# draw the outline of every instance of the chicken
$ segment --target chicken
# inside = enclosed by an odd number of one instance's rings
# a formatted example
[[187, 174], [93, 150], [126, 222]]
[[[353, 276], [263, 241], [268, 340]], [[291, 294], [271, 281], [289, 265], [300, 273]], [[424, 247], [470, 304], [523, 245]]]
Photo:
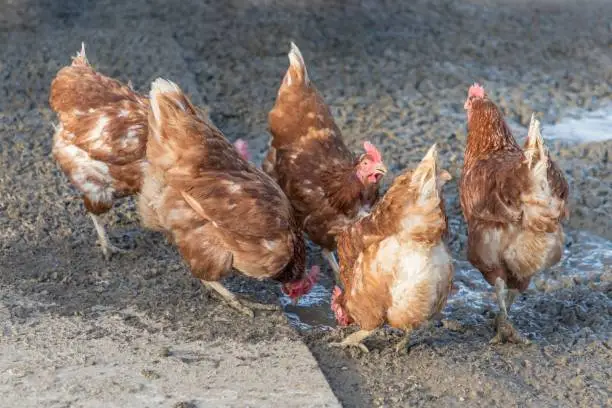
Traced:
[[138, 206], [144, 225], [152, 229], [164, 231], [174, 243], [189, 266], [193, 275], [200, 279], [206, 287], [217, 292], [234, 308], [253, 317], [253, 309], [269, 310], [271, 305], [261, 305], [240, 300], [218, 281], [229, 274], [233, 267], [245, 275], [258, 279], [269, 278], [282, 283], [282, 291], [296, 301], [313, 287], [319, 271], [318, 266], [313, 266], [309, 272], [305, 270], [306, 254], [304, 238], [287, 197], [271, 178], [241, 157], [218, 129], [202, 117], [176, 84], [162, 79], [153, 82], [150, 97], [149, 127], [151, 132], [147, 146], [147, 167]]
[[[114, 253], [123, 251], [111, 244], [108, 238], [100, 216], [111, 209], [115, 200], [138, 193], [142, 185], [148, 127], [147, 120], [149, 109], [148, 97], [135, 93], [130, 83], [126, 85], [96, 72], [90, 65], [85, 53], [85, 44], [70, 65], [61, 69], [51, 84], [49, 104], [59, 117], [59, 124], [55, 130], [52, 152], [54, 158], [74, 186], [82, 193], [85, 207], [92, 219], [104, 254], [107, 259]], [[239, 140], [236, 145], [244, 154], [248, 154], [246, 142]]]
[[469, 90], [464, 106], [467, 112], [468, 136], [460, 187], [461, 206], [468, 226], [468, 259], [483, 275], [487, 282], [495, 287], [500, 312], [496, 319], [496, 335], [491, 342], [527, 342], [509, 322], [508, 312], [517, 294], [526, 290], [534, 274], [559, 262], [564, 248], [564, 235], [561, 221], [567, 214], [568, 185], [563, 174], [546, 151], [540, 131], [539, 122], [532, 117], [524, 149], [517, 144], [499, 109], [487, 96], [480, 85], [474, 84]]
[[301, 52], [295, 44], [291, 43], [291, 49], [288, 55], [290, 63], [279, 90], [275, 104], [269, 115], [269, 128], [272, 136], [268, 153], [262, 166], [264, 170], [277, 181], [290, 200], [295, 209], [298, 221], [312, 241], [323, 248], [323, 253], [332, 267], [338, 282], [339, 267], [332, 252], [336, 246], [335, 233], [358, 217], [367, 213], [378, 198], [379, 183], [386, 171], [380, 152], [369, 142], [364, 143], [365, 154], [356, 159], [344, 143], [340, 130], [336, 125], [329, 108], [309, 78]]
[[443, 239], [448, 227], [443, 203], [442, 186], [451, 178], [448, 172], [437, 169], [437, 150], [434, 144], [414, 171], [407, 171], [396, 178], [384, 196], [375, 206], [369, 215], [357, 221], [338, 235], [338, 251], [344, 291], [336, 286], [333, 291], [331, 305], [337, 321], [340, 325], [359, 324], [360, 330], [350, 335], [340, 343], [331, 343], [332, 346], [356, 346], [367, 352], [368, 350], [362, 341], [385, 323], [406, 333], [403, 340], [396, 345], [396, 352], [405, 352], [412, 331], [438, 314], [444, 307], [451, 289], [454, 270], [452, 259]]
[[109, 211], [116, 199], [138, 193], [142, 184], [142, 167], [144, 162], [147, 133], [147, 117], [149, 106], [147, 98], [134, 92], [130, 87], [98, 73], [89, 65], [83, 44], [80, 52], [74, 57], [71, 65], [61, 69], [52, 82], [49, 101], [52, 109], [58, 114], [59, 122], [55, 132], [52, 151], [53, 156], [66, 176], [83, 195], [84, 205], [92, 219], [104, 254], [108, 260], [112, 253], [122, 251], [109, 242], [100, 215]]

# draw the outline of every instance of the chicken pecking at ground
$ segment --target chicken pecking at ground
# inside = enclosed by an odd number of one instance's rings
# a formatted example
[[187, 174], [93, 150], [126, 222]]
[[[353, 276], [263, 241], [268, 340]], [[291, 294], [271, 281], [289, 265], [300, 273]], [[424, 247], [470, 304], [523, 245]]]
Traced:
[[542, 139], [539, 122], [532, 116], [527, 139], [523, 149], [518, 145], [497, 106], [489, 99], [480, 85], [470, 86], [464, 106], [467, 112], [468, 132], [460, 190], [461, 205], [468, 225], [468, 259], [483, 275], [489, 284], [495, 286], [500, 312], [496, 319], [496, 334], [492, 342], [527, 342], [509, 322], [508, 312], [518, 293], [526, 290], [533, 275], [559, 262], [564, 249], [564, 236], [561, 220], [568, 215], [566, 207], [568, 195], [568, 185], [562, 172], [549, 156]]
[[[138, 193], [142, 185], [148, 129], [147, 119], [149, 110], [148, 98], [135, 92], [132, 87], [96, 72], [89, 63], [85, 53], [85, 44], [72, 60], [72, 64], [61, 69], [52, 82], [49, 101], [51, 107], [59, 116], [59, 124], [55, 129], [52, 153], [63, 172], [82, 194], [85, 207], [92, 219], [104, 254], [107, 260], [114, 252], [124, 252], [110, 243], [100, 216], [111, 209], [115, 200]], [[238, 140], [236, 147], [244, 154], [248, 154], [245, 142]]]
[[252, 316], [251, 308], [269, 310], [271, 305], [261, 305], [240, 300], [218, 281], [229, 274], [233, 267], [245, 275], [258, 279], [269, 278], [282, 283], [283, 292], [295, 300], [312, 289], [318, 273], [318, 267], [314, 265], [308, 274], [305, 270], [306, 254], [304, 238], [288, 199], [279, 187], [269, 176], [242, 158], [219, 130], [202, 117], [176, 84], [158, 78], [153, 84], [150, 95], [151, 109], [149, 116], [150, 135], [147, 146], [147, 167], [138, 206], [143, 223], [150, 228], [165, 232], [178, 248], [194, 275], [207, 287], [217, 292], [235, 309]]
[[354, 221], [357, 217], [367, 214], [378, 198], [380, 180], [387, 171], [378, 150], [369, 142], [364, 143], [365, 153], [356, 159], [344, 143], [340, 130], [336, 125], [329, 108], [309, 78], [304, 60], [297, 46], [291, 42], [291, 49], [288, 55], [290, 64], [281, 84], [274, 107], [269, 114], [269, 129], [272, 136], [268, 153], [261, 168], [277, 181], [292, 202], [299, 223], [312, 241], [323, 248], [323, 253], [334, 270], [337, 282], [339, 279], [339, 268], [332, 251], [336, 248], [335, 232]]
[[454, 271], [452, 258], [443, 240], [448, 227], [443, 203], [442, 188], [445, 182], [450, 180], [450, 173], [437, 169], [437, 150], [434, 144], [414, 171], [407, 171], [396, 178], [382, 199], [376, 204], [371, 213], [344, 230], [338, 237], [338, 251], [344, 292], [338, 287], [334, 288], [332, 299], [332, 309], [340, 325], [359, 324], [360, 330], [350, 335], [340, 343], [330, 343], [334, 346], [357, 346], [363, 350], [368, 351], [362, 341], [385, 323], [406, 332], [404, 339], [395, 347], [398, 352], [406, 350], [411, 331], [438, 314], [444, 307], [451, 288]]

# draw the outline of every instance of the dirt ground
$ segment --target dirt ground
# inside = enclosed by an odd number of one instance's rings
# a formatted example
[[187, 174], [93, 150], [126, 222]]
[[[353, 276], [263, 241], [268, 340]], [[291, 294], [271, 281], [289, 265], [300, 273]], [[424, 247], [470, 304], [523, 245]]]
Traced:
[[[125, 200], [106, 216], [112, 241], [131, 251], [106, 262], [95, 244], [95, 233], [79, 199], [50, 157], [54, 118], [47, 101], [51, 79], [85, 41], [89, 59], [100, 72], [134, 83], [135, 88], [147, 93], [150, 82], [160, 75], [179, 83], [231, 139], [246, 138], [260, 161], [267, 145], [266, 118], [286, 67], [289, 42], [294, 40], [302, 50], [311, 76], [331, 106], [348, 143], [356, 150], [365, 138], [378, 145], [393, 175], [414, 164], [434, 141], [439, 144], [442, 165], [458, 177], [466, 135], [463, 103], [467, 87], [476, 80], [484, 84], [522, 138], [532, 110], [541, 113], [545, 129], [576, 109], [594, 110], [612, 102], [612, 2], [464, 0], [398, 1], [271, 0], [185, 1], [135, 0], [131, 2], [0, 0], [0, 317], [4, 322], [0, 345], [16, 359], [24, 349], [41, 353], [40, 360], [61, 364], [72, 344], [97, 350], [93, 354], [110, 367], [131, 356], [123, 350], [137, 344], [150, 352], [179, 344], [233, 344], [237, 348], [265, 350], [267, 344], [306, 342], [338, 400], [346, 407], [461, 406], [583, 407], [612, 406], [612, 264], [604, 265], [599, 282], [576, 281], [553, 290], [530, 289], [519, 301], [520, 312], [510, 314], [519, 329], [534, 339], [532, 346], [491, 346], [493, 310], [485, 309], [477, 316], [470, 307], [454, 309], [452, 316], [416, 333], [408, 356], [397, 356], [390, 345], [400, 337], [387, 329], [367, 341], [369, 354], [327, 348], [327, 341], [340, 339], [341, 331], [321, 327], [295, 332], [282, 314], [260, 314], [251, 321], [221, 304], [192, 278], [175, 251], [161, 236], [141, 229], [133, 200]], [[572, 214], [567, 231], [585, 230], [612, 240], [612, 141], [576, 145], [548, 142], [570, 180]], [[464, 259], [465, 229], [458, 204], [456, 183], [452, 181], [445, 191], [452, 232], [449, 244], [456, 259]], [[23, 371], [0, 380], [1, 389], [16, 391], [7, 400], [20, 407], [20, 393], [36, 392], [37, 367], [23, 367]], [[232, 277], [227, 283], [232, 290], [273, 302], [281, 292], [274, 284]], [[143, 406], [165, 406], [175, 400], [187, 408], [199, 374], [185, 379], [190, 384], [167, 401], [143, 402]], [[123, 394], [136, 391], [106, 387], [102, 381], [96, 388], [97, 401], [122, 400]], [[80, 400], [45, 406], [97, 406]], [[163, 362], [152, 374], [143, 367], [145, 379], [164, 373]], [[89, 390], [67, 388], [63, 391], [86, 397]], [[315, 249], [309, 261], [324, 264]], [[289, 356], [282, 370], [292, 367]]]

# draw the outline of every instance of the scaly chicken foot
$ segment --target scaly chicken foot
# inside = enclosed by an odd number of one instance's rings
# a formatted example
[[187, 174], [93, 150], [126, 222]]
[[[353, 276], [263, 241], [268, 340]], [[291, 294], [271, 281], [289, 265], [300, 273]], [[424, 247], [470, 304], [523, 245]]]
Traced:
[[334, 274], [334, 278], [338, 286], [342, 287], [340, 276], [340, 268], [338, 263], [333, 252], [326, 249], [323, 249], [322, 253], [330, 265], [332, 269]]
[[500, 311], [496, 317], [495, 322], [497, 335], [491, 340], [491, 344], [513, 343], [516, 344], [530, 344], [529, 340], [522, 336], [511, 323], [508, 316], [508, 311], [518, 294], [518, 290], [508, 290], [504, 281], [499, 276], [496, 280], [495, 285], [496, 293]]
[[250, 317], [254, 317], [254, 310], [273, 311], [277, 311], [281, 309], [278, 306], [274, 305], [252, 302], [245, 299], [240, 299], [226, 288], [220, 282], [200, 280], [205, 287], [216, 292], [226, 301], [229, 306], [242, 313]]
[[89, 213], [89, 214], [93, 221], [94, 225], [96, 231], [98, 236], [98, 240], [101, 246], [102, 251], [106, 260], [109, 261], [114, 253], [126, 253], [127, 251], [123, 249], [117, 247], [111, 244], [106, 233], [105, 228], [99, 216]]
[[406, 330], [403, 338], [396, 344], [395, 348], [395, 352], [398, 354], [407, 354], [409, 350], [408, 346], [412, 336], [412, 330]]
[[329, 343], [329, 347], [338, 347], [343, 348], [354, 347], [358, 347], [362, 351], [366, 353], [370, 353], [368, 349], [362, 342], [364, 340], [374, 332], [374, 330], [360, 330], [346, 337], [342, 342], [335, 342]]

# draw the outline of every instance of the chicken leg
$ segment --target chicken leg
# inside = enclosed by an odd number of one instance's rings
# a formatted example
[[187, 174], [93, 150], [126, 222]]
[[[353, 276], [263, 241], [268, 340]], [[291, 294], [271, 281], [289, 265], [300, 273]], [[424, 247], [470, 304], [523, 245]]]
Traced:
[[496, 327], [497, 335], [490, 341], [493, 344], [507, 343], [505, 342], [520, 344], [529, 344], [529, 340], [523, 337], [513, 326], [509, 320], [508, 313], [509, 308], [514, 301], [518, 292], [515, 290], [508, 290], [504, 281], [504, 280], [498, 277], [496, 280], [495, 285], [496, 293], [500, 311], [496, 317]]
[[519, 293], [519, 291], [515, 289], [510, 289], [507, 291], [506, 302], [506, 307], [509, 311], [516, 298]]
[[235, 294], [231, 292], [220, 283], [215, 281], [209, 281], [201, 280], [201, 281], [205, 287], [216, 292], [226, 301], [229, 306], [242, 313], [252, 318], [254, 314], [253, 310], [277, 311], [281, 309], [276, 305], [264, 304], [253, 302], [244, 299], [240, 299]]
[[376, 330], [364, 330], [362, 329], [348, 336], [341, 342], [335, 342], [329, 343], [329, 347], [338, 347], [342, 348], [353, 347], [357, 347], [364, 352], [368, 354], [369, 350], [362, 342]]
[[110, 242], [107, 235], [103, 224], [99, 216], [92, 213], [89, 214], [93, 221], [95, 229], [96, 230], [103, 254], [107, 261], [111, 258], [113, 253], [126, 253], [127, 251], [114, 246]]
[[326, 249], [323, 249], [322, 253], [330, 265], [333, 271], [335, 280], [337, 285], [341, 287], [342, 287], [340, 277], [340, 268], [338, 263], [334, 256], [333, 252]]

